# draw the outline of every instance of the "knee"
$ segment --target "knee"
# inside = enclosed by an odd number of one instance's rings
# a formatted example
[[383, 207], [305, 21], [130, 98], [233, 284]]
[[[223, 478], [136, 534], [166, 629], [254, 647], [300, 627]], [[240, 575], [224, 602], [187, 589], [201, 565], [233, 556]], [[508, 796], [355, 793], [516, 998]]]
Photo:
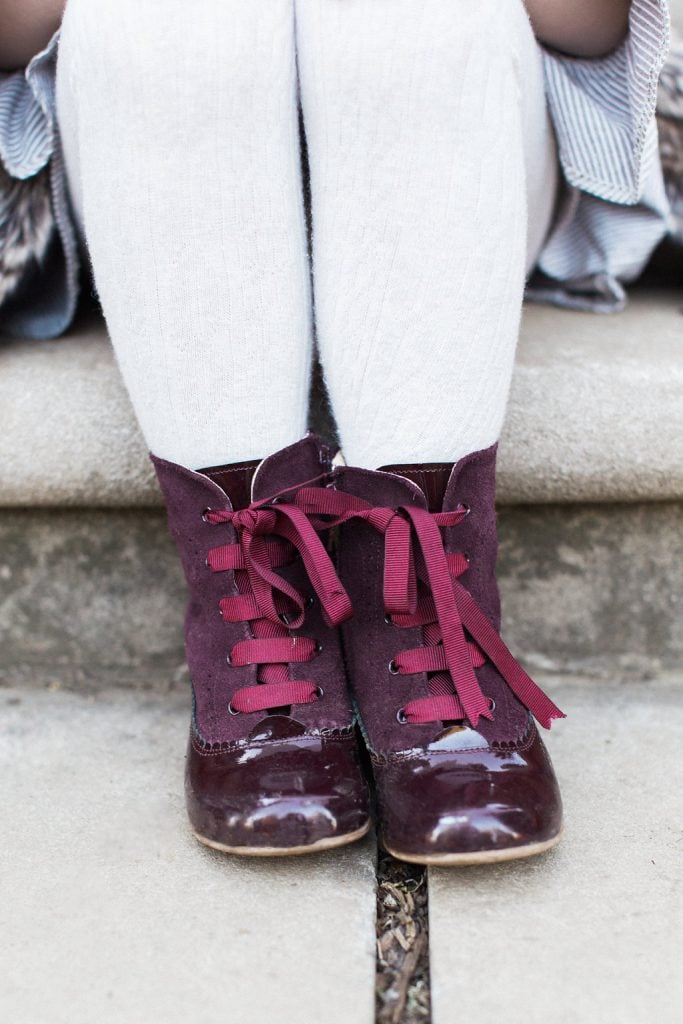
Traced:
[[[90, 77], [98, 74], [104, 77], [111, 74], [113, 68], [117, 74], [117, 84], [122, 88], [126, 87], [127, 73], [137, 68], [154, 46], [155, 38], [163, 29], [163, 6], [157, 2], [146, 2], [140, 5], [139, 0], [83, 0], [68, 0], [63, 19], [60, 40], [60, 62], [65, 63], [67, 59], [73, 73]], [[169, 0], [169, 7], [173, 5], [173, 0]]]
[[277, 81], [283, 60], [287, 67], [293, 63], [293, 0], [204, 0], [195, 6], [184, 0], [144, 0], [68, 0], [63, 25], [60, 49], [69, 54], [69, 63], [90, 80], [116, 82], [116, 88], [131, 95], [143, 80], [166, 81], [184, 74], [187, 86], [197, 90], [213, 76], [224, 75], [228, 68], [233, 92], [250, 88], [254, 78]]
[[143, 17], [146, 4], [136, 4], [134, 0], [100, 0], [95, 4], [90, 0], [68, 0], [63, 16], [62, 35], [68, 37], [76, 34], [83, 42], [95, 50], [104, 45], [115, 47], [120, 44], [122, 35], [126, 33], [134, 26], [135, 22]]
[[525, 56], [532, 56], [532, 52], [538, 49], [530, 20], [523, 0], [508, 0], [503, 4], [497, 3], [493, 26], [496, 38], [500, 46], [513, 53], [517, 59], [523, 60]]
[[[465, 69], [472, 58], [483, 63], [495, 55], [525, 53], [534, 41], [533, 33], [523, 0], [476, 0], [426, 0], [417, 7], [408, 2], [397, 4], [400, 18], [390, 4], [377, 4], [374, 8], [362, 0], [351, 0], [347, 3], [320, 8], [320, 0], [308, 0], [324, 13], [323, 25], [328, 18], [328, 35], [351, 53], [361, 50], [367, 54], [382, 50], [390, 38], [395, 59], [394, 64], [398, 72], [421, 51], [428, 52], [431, 61], [437, 60], [449, 73]], [[362, 73], [369, 78], [376, 64], [377, 74], [386, 75], [385, 62], [374, 62], [368, 58], [363, 64]]]
[[491, 54], [504, 52], [523, 53], [530, 44], [535, 44], [531, 23], [523, 0], [505, 0], [504, 4], [497, 0], [481, 0], [474, 4], [469, 0], [432, 0], [439, 8], [441, 24], [438, 28], [443, 45], [470, 50], [474, 48]]

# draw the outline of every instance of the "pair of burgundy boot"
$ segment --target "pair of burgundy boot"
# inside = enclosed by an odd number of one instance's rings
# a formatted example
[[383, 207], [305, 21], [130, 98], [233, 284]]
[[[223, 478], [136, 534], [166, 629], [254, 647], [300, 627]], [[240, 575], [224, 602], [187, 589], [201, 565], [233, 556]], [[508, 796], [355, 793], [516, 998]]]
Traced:
[[381, 840], [388, 851], [407, 861], [455, 865], [517, 858], [545, 851], [560, 839], [561, 803], [554, 772], [531, 715], [547, 727], [561, 713], [516, 663], [498, 635], [500, 610], [496, 583], [495, 448], [477, 452], [454, 465], [394, 466], [376, 472], [331, 465], [328, 450], [312, 435], [264, 460], [194, 471], [153, 458], [190, 590], [185, 639], [194, 697], [186, 771], [187, 807], [195, 836], [210, 847], [237, 854], [279, 855], [312, 852], [355, 841], [370, 828], [370, 798], [362, 764], [358, 724], [371, 761]]

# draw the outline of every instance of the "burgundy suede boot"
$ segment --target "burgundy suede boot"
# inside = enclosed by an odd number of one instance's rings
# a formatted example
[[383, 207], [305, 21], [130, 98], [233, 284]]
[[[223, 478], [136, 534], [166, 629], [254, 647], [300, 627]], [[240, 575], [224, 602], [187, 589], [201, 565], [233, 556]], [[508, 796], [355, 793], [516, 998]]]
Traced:
[[562, 714], [516, 663], [498, 635], [501, 608], [496, 580], [495, 447], [468, 455], [455, 465], [395, 466], [376, 472], [344, 467], [335, 474], [336, 493], [328, 491], [327, 512], [340, 527], [338, 572], [353, 601], [355, 616], [343, 628], [346, 661], [375, 775], [381, 836], [386, 849], [399, 858], [420, 863], [459, 865], [520, 858], [543, 852], [559, 841], [561, 828], [561, 801], [553, 769], [529, 711], [545, 726]]
[[228, 465], [195, 472], [153, 457], [190, 591], [185, 633], [193, 693], [193, 711], [186, 766], [186, 804], [195, 836], [209, 847], [237, 854], [280, 855], [312, 852], [358, 840], [369, 828], [368, 795], [360, 765], [353, 713], [348, 693], [336, 627], [352, 610], [319, 534], [296, 503], [297, 486], [306, 482], [311, 507], [318, 493], [324, 496], [329, 454], [312, 435], [259, 463]]

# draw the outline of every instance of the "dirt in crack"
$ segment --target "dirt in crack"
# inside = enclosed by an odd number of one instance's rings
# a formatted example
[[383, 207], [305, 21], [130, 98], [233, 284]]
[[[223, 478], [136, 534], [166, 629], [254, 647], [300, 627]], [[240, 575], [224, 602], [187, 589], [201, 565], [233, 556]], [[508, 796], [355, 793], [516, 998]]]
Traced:
[[431, 1017], [429, 975], [428, 899], [426, 868], [401, 862], [380, 850], [378, 864], [376, 1016], [376, 1024], [429, 1024]]

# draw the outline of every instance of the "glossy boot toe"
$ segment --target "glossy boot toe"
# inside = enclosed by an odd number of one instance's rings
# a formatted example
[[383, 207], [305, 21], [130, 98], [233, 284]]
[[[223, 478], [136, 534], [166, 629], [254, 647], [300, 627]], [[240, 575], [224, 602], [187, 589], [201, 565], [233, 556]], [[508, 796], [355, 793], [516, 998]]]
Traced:
[[217, 751], [203, 749], [194, 736], [190, 736], [186, 777], [186, 795], [189, 817], [195, 836], [203, 843], [226, 852], [262, 856], [313, 852], [344, 844], [362, 836], [369, 829], [368, 792], [362, 780], [355, 734], [349, 733], [335, 737], [292, 736], [286, 739], [262, 739], [240, 749]]
[[[562, 806], [558, 787], [546, 750], [534, 726], [529, 741], [516, 749], [496, 751], [489, 748], [455, 751], [428, 748], [375, 769], [380, 797], [381, 840], [387, 850], [401, 859], [425, 864], [462, 865], [515, 859], [543, 852], [559, 841], [561, 833]], [[474, 732], [464, 728], [463, 734]]]

